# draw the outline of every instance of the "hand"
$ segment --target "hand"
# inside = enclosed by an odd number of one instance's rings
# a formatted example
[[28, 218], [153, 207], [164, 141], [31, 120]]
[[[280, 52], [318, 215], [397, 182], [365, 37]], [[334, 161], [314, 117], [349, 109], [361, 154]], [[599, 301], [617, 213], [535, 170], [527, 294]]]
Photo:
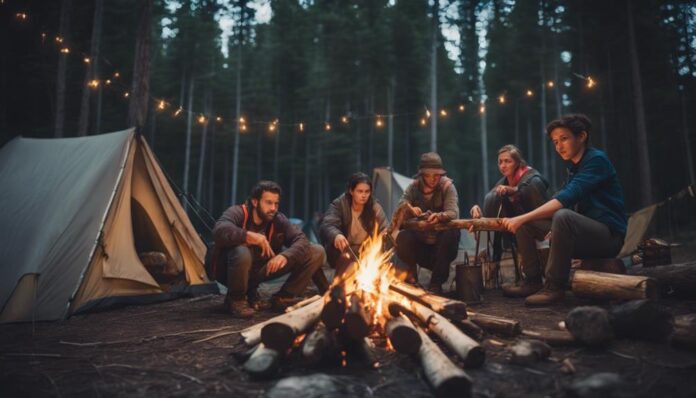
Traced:
[[419, 207], [412, 207], [412, 211], [413, 211], [415, 217], [420, 217], [423, 213], [422, 209]]
[[258, 233], [247, 231], [247, 244], [257, 246], [261, 248], [261, 256], [269, 258], [275, 256], [275, 254], [272, 249], [265, 235]]
[[475, 205], [471, 208], [470, 212], [471, 216], [476, 219], [479, 218], [481, 218], [482, 214], [481, 208], [477, 205]]
[[512, 195], [517, 192], [517, 187], [513, 187], [502, 185], [500, 185], [496, 187], [496, 195], [499, 196], [505, 196]]
[[431, 213], [427, 218], [426, 220], [428, 224], [435, 224], [439, 222], [441, 213]]
[[336, 236], [334, 240], [334, 244], [335, 248], [342, 252], [349, 246], [349, 242], [343, 234], [340, 234]]
[[288, 260], [284, 255], [280, 254], [272, 258], [266, 265], [266, 274], [267, 276], [276, 272], [283, 268], [287, 264]]
[[515, 234], [519, 227], [520, 227], [524, 224], [524, 220], [520, 218], [520, 216], [516, 217], [510, 218], [503, 218], [502, 222], [508, 231], [509, 231]]

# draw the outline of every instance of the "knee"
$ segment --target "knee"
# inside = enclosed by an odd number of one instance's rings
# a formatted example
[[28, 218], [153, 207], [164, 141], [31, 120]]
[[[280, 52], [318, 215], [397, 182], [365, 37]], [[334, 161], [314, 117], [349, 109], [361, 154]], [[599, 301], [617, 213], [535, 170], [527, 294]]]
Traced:
[[482, 212], [484, 217], [496, 217], [498, 209], [500, 207], [501, 199], [495, 192], [489, 192], [484, 199]]
[[309, 260], [308, 265], [315, 270], [320, 268], [326, 261], [326, 254], [325, 250], [322, 246], [315, 244], [310, 244], [309, 253]]
[[556, 229], [560, 227], [566, 227], [570, 224], [576, 213], [569, 209], [561, 209], [554, 213], [552, 220], [552, 229]]
[[229, 250], [226, 255], [227, 264], [228, 268], [239, 268], [250, 269], [252, 262], [252, 257], [251, 252], [248, 247], [240, 245], [236, 247]]
[[398, 233], [396, 240], [398, 248], [399, 247], [411, 245], [416, 242], [415, 241], [415, 234], [411, 231], [407, 230], [403, 230]]

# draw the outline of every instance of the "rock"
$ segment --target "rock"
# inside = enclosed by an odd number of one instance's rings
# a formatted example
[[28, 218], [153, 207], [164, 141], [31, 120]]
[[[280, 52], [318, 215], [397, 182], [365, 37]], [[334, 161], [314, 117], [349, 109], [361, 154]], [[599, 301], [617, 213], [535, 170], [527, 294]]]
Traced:
[[617, 373], [597, 373], [573, 383], [567, 391], [569, 397], [584, 398], [620, 398], [632, 396], [625, 388], [625, 383]]
[[331, 397], [366, 397], [372, 395], [368, 388], [357, 380], [353, 378], [341, 377], [335, 377], [324, 374], [314, 374], [306, 376], [295, 376], [286, 378], [279, 381], [267, 392], [266, 397], [271, 398], [308, 398]]
[[655, 341], [666, 340], [673, 330], [674, 319], [669, 311], [655, 302], [650, 300], [633, 300], [614, 307], [609, 312], [612, 327], [617, 338], [635, 338]]
[[565, 323], [567, 330], [574, 336], [576, 340], [588, 345], [602, 345], [612, 340], [614, 335], [608, 312], [600, 307], [588, 306], [582, 306], [574, 309], [569, 312], [566, 318]]
[[548, 358], [551, 353], [551, 348], [544, 342], [537, 340], [521, 340], [507, 349], [510, 354], [510, 362], [513, 363], [523, 365], [530, 364]]

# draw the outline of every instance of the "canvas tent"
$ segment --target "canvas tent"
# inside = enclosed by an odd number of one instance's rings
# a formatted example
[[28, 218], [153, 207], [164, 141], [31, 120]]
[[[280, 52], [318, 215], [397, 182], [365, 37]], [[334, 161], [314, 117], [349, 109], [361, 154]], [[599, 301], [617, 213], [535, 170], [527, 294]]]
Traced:
[[[122, 302], [142, 302], [159, 300], [180, 294], [216, 290], [215, 285], [208, 282], [203, 265], [206, 248], [177, 199], [154, 155], [144, 140], [130, 130], [95, 136], [59, 139], [39, 139], [17, 138], [7, 143], [0, 151], [0, 311], [0, 322], [60, 319], [84, 310], [107, 307]], [[137, 254], [148, 251], [162, 252], [166, 257], [166, 263], [159, 274], [145, 267]]]
[[373, 196], [379, 200], [388, 218], [393, 214], [404, 191], [413, 180], [392, 170], [388, 167], [378, 167], [373, 170]]

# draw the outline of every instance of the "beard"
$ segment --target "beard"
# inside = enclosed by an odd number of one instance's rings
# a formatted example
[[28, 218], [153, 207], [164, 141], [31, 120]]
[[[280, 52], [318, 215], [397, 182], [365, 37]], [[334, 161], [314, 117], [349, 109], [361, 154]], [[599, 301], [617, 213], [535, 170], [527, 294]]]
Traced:
[[255, 210], [257, 214], [258, 217], [265, 222], [269, 222], [272, 221], [276, 214], [277, 213], [272, 211], [267, 213], [262, 212], [260, 208], [256, 206]]

